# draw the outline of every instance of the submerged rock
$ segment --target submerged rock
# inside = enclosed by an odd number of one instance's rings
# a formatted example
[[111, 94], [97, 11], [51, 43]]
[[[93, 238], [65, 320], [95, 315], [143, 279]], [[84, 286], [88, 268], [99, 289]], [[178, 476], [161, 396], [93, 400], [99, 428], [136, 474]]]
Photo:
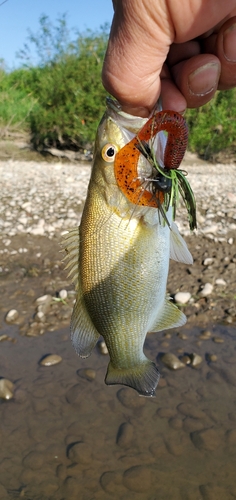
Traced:
[[171, 353], [167, 353], [163, 355], [161, 359], [164, 364], [169, 368], [173, 370], [177, 370], [185, 367], [186, 366], [178, 357]]
[[3, 399], [8, 400], [12, 399], [14, 395], [13, 393], [14, 385], [10, 380], [3, 378], [1, 379], [0, 380], [0, 398]]
[[15, 309], [10, 309], [5, 318], [6, 323], [10, 323], [9, 324], [13, 323], [18, 319], [19, 315], [18, 311]]
[[55, 365], [61, 362], [62, 361], [62, 357], [56, 354], [50, 354], [45, 357], [40, 361], [40, 365], [45, 366], [50, 366]]

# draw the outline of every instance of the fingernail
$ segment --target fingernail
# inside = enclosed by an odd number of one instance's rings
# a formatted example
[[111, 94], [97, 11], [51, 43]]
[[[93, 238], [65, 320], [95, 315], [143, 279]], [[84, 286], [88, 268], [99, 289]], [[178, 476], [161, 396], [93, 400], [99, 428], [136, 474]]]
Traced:
[[220, 69], [218, 63], [212, 62], [200, 67], [190, 74], [188, 80], [189, 91], [194, 95], [199, 96], [203, 96], [211, 92], [215, 89], [218, 82]]
[[234, 24], [228, 28], [224, 33], [223, 38], [223, 49], [224, 55], [227, 61], [232, 62], [236, 62], [236, 24]]

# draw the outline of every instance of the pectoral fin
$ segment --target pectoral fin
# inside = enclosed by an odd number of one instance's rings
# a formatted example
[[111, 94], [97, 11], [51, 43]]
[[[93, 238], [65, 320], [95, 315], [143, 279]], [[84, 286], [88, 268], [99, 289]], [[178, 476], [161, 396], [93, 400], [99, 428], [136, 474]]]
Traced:
[[182, 311], [176, 306], [167, 298], [166, 298], [163, 305], [163, 308], [160, 315], [160, 312], [156, 321], [152, 326], [150, 330], [150, 331], [155, 332], [156, 332], [172, 328], [179, 327], [185, 324], [186, 322], [186, 317]]
[[72, 343], [78, 355], [84, 358], [88, 357], [91, 353], [97, 342], [100, 335], [97, 331], [92, 322], [85, 306], [83, 299], [79, 294], [74, 307], [72, 315], [70, 329], [71, 333], [71, 337]]
[[69, 271], [67, 276], [71, 278], [72, 282], [75, 282], [75, 287], [78, 288], [78, 273], [79, 251], [79, 226], [74, 229], [69, 231], [64, 237], [62, 242], [62, 246], [66, 254], [63, 260], [67, 262], [65, 268]]
[[172, 222], [170, 234], [170, 258], [176, 261], [181, 262], [187, 264], [191, 264], [193, 263], [193, 259], [191, 254], [189, 251], [186, 243], [180, 234], [177, 225], [173, 222]]

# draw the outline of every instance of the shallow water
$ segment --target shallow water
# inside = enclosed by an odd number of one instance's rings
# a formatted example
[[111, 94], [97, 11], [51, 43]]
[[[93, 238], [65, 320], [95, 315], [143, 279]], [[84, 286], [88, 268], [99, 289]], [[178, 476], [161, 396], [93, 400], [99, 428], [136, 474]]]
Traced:
[[[144, 500], [224, 500], [236, 498], [236, 367], [236, 327], [217, 326], [211, 329], [213, 336], [221, 337], [225, 343], [215, 343], [212, 339], [199, 341], [199, 329], [182, 329], [188, 338], [183, 340], [173, 332], [170, 339], [162, 334], [149, 335], [146, 344], [146, 352], [153, 361], [159, 352], [172, 352], [178, 355], [195, 352], [204, 357], [201, 365], [196, 369], [188, 367], [178, 371], [171, 371], [157, 359], [162, 378], [155, 398], [141, 398], [131, 389], [119, 386], [108, 387], [103, 383], [109, 358], [95, 350], [89, 359], [79, 359], [71, 346], [68, 329], [50, 333], [34, 338], [19, 337], [13, 326], [8, 327], [18, 340], [16, 344], [7, 341], [0, 343], [0, 375], [15, 382], [14, 398], [9, 401], [0, 400], [0, 499], [54, 500], [104, 500], [112, 498], [119, 500], [139, 499]], [[62, 355], [62, 363], [46, 368], [39, 365], [40, 358], [49, 352]], [[97, 375], [92, 382], [81, 377], [85, 368], [93, 368]], [[206, 358], [208, 353], [217, 355], [217, 361], [209, 363]]]

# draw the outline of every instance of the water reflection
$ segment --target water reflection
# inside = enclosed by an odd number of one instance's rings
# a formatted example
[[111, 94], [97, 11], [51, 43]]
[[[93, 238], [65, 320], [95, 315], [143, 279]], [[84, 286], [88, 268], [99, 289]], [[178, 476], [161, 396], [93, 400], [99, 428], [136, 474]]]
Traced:
[[[144, 500], [226, 500], [236, 498], [235, 466], [236, 462], [236, 368], [236, 327], [221, 327], [214, 328], [214, 335], [223, 339], [223, 343], [214, 342], [211, 338], [204, 340], [199, 339], [199, 329], [181, 331], [187, 335], [177, 336], [175, 331], [169, 339], [159, 334], [149, 335], [146, 345], [147, 355], [154, 360], [158, 352], [172, 352], [177, 355], [196, 352], [202, 356], [203, 361], [198, 368], [187, 367], [176, 372], [170, 370], [159, 362], [162, 377], [155, 400], [140, 397], [131, 389], [119, 386], [108, 387], [103, 383], [108, 359], [96, 350], [88, 360], [80, 360], [71, 347], [68, 330], [49, 333], [40, 338], [18, 338], [18, 343], [0, 342], [0, 375], [15, 382], [15, 397], [10, 402], [0, 401], [0, 500], [20, 498], [31, 500], [104, 500], [112, 498], [126, 500], [133, 498]], [[39, 366], [39, 360], [47, 353], [57, 353], [64, 359], [60, 364], [49, 367]], [[89, 369], [96, 371], [95, 378], [87, 376], [83, 369]], [[216, 361], [209, 363], [209, 354], [218, 356]]]

